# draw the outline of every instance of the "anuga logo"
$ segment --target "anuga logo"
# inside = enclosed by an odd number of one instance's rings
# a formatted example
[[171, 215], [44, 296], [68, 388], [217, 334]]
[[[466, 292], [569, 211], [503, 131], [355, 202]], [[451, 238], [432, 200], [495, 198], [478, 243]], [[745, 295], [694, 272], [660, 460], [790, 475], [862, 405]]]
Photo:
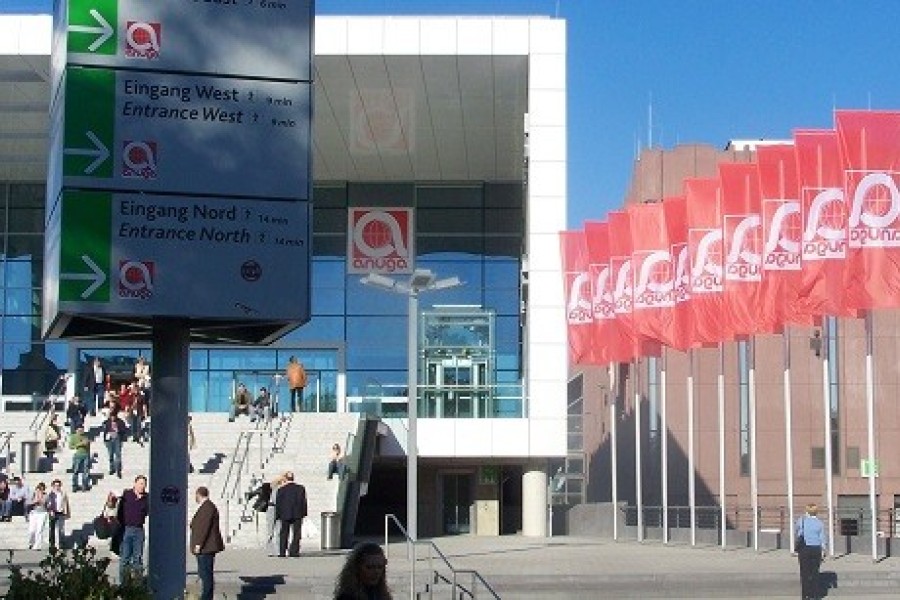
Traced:
[[725, 215], [725, 234], [730, 243], [725, 262], [725, 277], [726, 281], [749, 282], [756, 282], [761, 281], [761, 268], [760, 238], [761, 220], [759, 214], [749, 215]]
[[128, 140], [123, 143], [122, 154], [122, 177], [152, 180], [158, 178], [158, 149], [155, 141], [134, 141]]
[[123, 260], [119, 262], [118, 295], [121, 298], [147, 300], [153, 295], [155, 264], [151, 261]]
[[595, 284], [593, 287], [593, 316], [595, 320], [604, 320], [613, 319], [615, 315], [615, 305], [613, 297], [611, 282], [611, 270], [609, 264], [602, 264], [600, 265], [591, 265], [591, 271]]
[[590, 274], [586, 272], [566, 273], [570, 281], [568, 286], [569, 292], [569, 296], [567, 304], [567, 322], [572, 325], [589, 323], [593, 321], [592, 308], [592, 297], [590, 283]]
[[848, 172], [848, 191], [853, 200], [849, 220], [849, 243], [852, 248], [893, 248], [900, 247], [900, 230], [897, 226], [897, 220], [900, 215], [900, 191], [898, 187], [900, 173], [890, 172]]
[[764, 221], [767, 229], [766, 240], [763, 251], [763, 270], [778, 271], [795, 271], [800, 270], [800, 205], [797, 200], [769, 199], [763, 201], [763, 209]]
[[691, 295], [691, 287], [690, 266], [688, 245], [684, 243], [672, 245], [672, 255], [676, 257], [675, 264], [675, 275], [673, 283], [673, 292], [675, 304], [688, 301]]
[[694, 258], [691, 268], [691, 294], [714, 293], [721, 293], [723, 289], [723, 271], [722, 254], [723, 236], [720, 228], [713, 229], [689, 229], [690, 256]]
[[412, 272], [412, 255], [413, 234], [412, 221], [413, 217], [411, 208], [350, 208], [350, 228], [348, 256], [349, 268], [350, 273], [368, 273], [373, 272], [393, 274]]
[[845, 259], [847, 252], [847, 215], [845, 198], [842, 189], [836, 188], [812, 189], [806, 187], [803, 191], [804, 228], [802, 246], [802, 261], [816, 261], [826, 259]]
[[124, 53], [126, 57], [153, 60], [159, 58], [161, 47], [161, 24], [135, 21], [128, 21], [126, 24], [126, 30], [124, 38]]
[[670, 307], [674, 305], [674, 284], [672, 258], [670, 252], [663, 250], [636, 252], [634, 256], [634, 264], [636, 276], [634, 292], [634, 309]]
[[631, 312], [633, 307], [632, 263], [631, 258], [615, 258], [611, 259], [611, 266], [612, 270], [616, 275], [616, 279], [613, 294], [616, 314], [626, 314]]

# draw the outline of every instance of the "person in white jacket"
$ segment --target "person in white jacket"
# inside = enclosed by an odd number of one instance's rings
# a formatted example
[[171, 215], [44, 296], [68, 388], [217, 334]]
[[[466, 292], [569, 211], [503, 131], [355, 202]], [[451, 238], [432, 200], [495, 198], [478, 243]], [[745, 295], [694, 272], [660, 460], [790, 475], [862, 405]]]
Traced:
[[28, 514], [28, 549], [41, 550], [44, 542], [45, 532], [47, 528], [48, 519], [46, 485], [41, 481], [37, 485], [28, 503], [30, 510]]
[[51, 489], [47, 497], [47, 503], [46, 507], [49, 518], [49, 546], [52, 550], [58, 547], [61, 549], [64, 545], [63, 542], [65, 534], [65, 520], [71, 517], [68, 495], [62, 488], [62, 484], [59, 479], [55, 479], [51, 484]]

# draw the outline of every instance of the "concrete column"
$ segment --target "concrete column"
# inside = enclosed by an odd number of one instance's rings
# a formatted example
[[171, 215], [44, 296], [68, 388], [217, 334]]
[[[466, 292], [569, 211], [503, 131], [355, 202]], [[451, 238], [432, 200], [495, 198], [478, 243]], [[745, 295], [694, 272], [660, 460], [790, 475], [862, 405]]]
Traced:
[[546, 469], [546, 463], [536, 461], [525, 466], [523, 475], [522, 496], [522, 535], [530, 537], [546, 537], [548, 532], [548, 479]]

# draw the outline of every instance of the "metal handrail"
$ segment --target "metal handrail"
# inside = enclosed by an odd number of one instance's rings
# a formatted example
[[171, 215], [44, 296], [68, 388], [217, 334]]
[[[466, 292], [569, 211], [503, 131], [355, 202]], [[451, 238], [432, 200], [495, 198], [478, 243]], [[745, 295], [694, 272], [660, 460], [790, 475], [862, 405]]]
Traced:
[[1, 455], [5, 447], [6, 457], [4, 467], [7, 473], [11, 473], [11, 448], [12, 438], [17, 434], [12, 431], [4, 431], [0, 433], [0, 453]]
[[59, 398], [61, 390], [64, 396], [66, 383], [71, 374], [66, 374], [59, 377], [51, 388], [46, 399], [42, 402], [41, 407], [37, 411], [29, 426], [29, 430], [35, 433], [39, 433], [43, 427], [49, 415], [55, 412], [55, 405]]
[[[415, 566], [417, 561], [416, 552], [416, 546], [422, 545], [428, 547], [428, 556], [429, 570], [436, 580], [441, 579], [452, 586], [451, 591], [451, 597], [456, 598], [457, 589], [467, 597], [473, 600], [477, 598], [477, 589], [475, 585], [476, 581], [481, 583], [494, 600], [502, 600], [499, 596], [477, 571], [469, 569], [455, 569], [448, 559], [432, 540], [416, 540], [410, 537], [406, 530], [394, 514], [385, 514], [385, 545], [386, 557], [389, 558], [389, 530], [390, 524], [392, 520], [404, 537], [407, 545], [407, 551], [410, 564], [410, 599], [416, 599], [415, 574]], [[434, 568], [434, 558], [432, 551], [451, 573], [450, 581]], [[472, 576], [472, 589], [467, 589], [458, 582], [457, 577], [461, 574], [467, 574]]]
[[250, 448], [254, 432], [255, 431], [241, 431], [238, 438], [220, 495], [224, 505], [226, 530], [229, 541], [231, 538], [230, 503], [238, 493], [241, 487], [243, 471], [248, 463]]

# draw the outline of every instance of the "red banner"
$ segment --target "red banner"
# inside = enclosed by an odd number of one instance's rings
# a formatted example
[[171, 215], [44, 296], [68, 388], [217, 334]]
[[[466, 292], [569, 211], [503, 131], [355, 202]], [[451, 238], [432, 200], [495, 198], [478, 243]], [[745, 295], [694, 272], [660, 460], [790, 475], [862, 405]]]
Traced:
[[684, 196], [664, 198], [663, 204], [670, 250], [674, 271], [673, 286], [674, 306], [672, 310], [671, 330], [666, 334], [671, 341], [670, 346], [683, 351], [689, 349], [693, 343], [691, 295], [691, 272], [690, 255], [688, 247], [687, 204]]
[[639, 335], [669, 346], [673, 345], [674, 270], [663, 205], [659, 203], [632, 204], [626, 209], [630, 219], [630, 230], [632, 245], [633, 316], [635, 331]]
[[725, 255], [724, 262], [724, 299], [726, 316], [731, 330], [737, 335], [750, 335], [763, 330], [757, 316], [760, 283], [762, 279], [761, 257], [762, 253], [762, 226], [761, 222], [758, 169], [755, 163], [728, 163], [719, 165], [723, 211], [723, 228]]
[[719, 179], [686, 178], [684, 182], [687, 210], [688, 236], [688, 250], [691, 261], [691, 301], [693, 320], [694, 345], [712, 345], [732, 338], [724, 313], [724, 253], [721, 205], [719, 195]]
[[889, 308], [900, 306], [900, 112], [874, 111], [837, 111], [836, 123], [845, 173], [844, 188], [849, 205], [847, 275], [847, 305], [856, 309]]
[[800, 189], [801, 211], [803, 226], [801, 254], [801, 282], [798, 297], [800, 310], [815, 317], [824, 316], [849, 316], [856, 314], [845, 305], [845, 262], [847, 257], [848, 239], [847, 225], [848, 213], [843, 190], [843, 172], [837, 134], [835, 130], [796, 130], [794, 134], [794, 143]]
[[586, 238], [583, 230], [560, 232], [560, 238], [566, 309], [566, 319], [570, 364], [586, 364], [591, 357], [591, 342], [593, 330], [593, 298], [588, 258]]
[[610, 264], [609, 227], [608, 223], [587, 221], [584, 225], [586, 237], [593, 295], [593, 326], [591, 363], [601, 365], [617, 362], [628, 362], [634, 357], [631, 333], [616, 318], [613, 294], [614, 278]]
[[812, 325], [812, 317], [801, 310], [800, 304], [802, 223], [799, 184], [794, 146], [790, 144], [759, 146], [757, 150], [757, 160], [761, 199], [763, 234], [762, 260], [763, 278], [760, 290], [759, 311], [763, 331], [777, 331], [785, 324]]

